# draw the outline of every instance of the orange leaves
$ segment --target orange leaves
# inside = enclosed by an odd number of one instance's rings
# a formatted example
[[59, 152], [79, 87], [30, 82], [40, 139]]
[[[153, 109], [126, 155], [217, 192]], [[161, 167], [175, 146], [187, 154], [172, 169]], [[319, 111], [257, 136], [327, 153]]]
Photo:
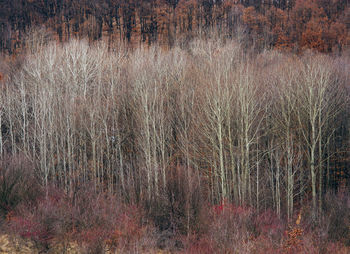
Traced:
[[326, 44], [324, 39], [323, 36], [325, 33], [324, 27], [325, 23], [319, 20], [312, 19], [309, 23], [308, 21], [305, 31], [302, 33], [301, 44], [302, 48], [307, 48], [316, 49], [322, 52], [326, 52]]
[[341, 49], [347, 45], [350, 45], [350, 35], [348, 30], [345, 24], [337, 21], [331, 24], [327, 36], [328, 34], [328, 41], [331, 47], [332, 46], [338, 46], [339, 49]]
[[290, 230], [286, 232], [288, 237], [285, 243], [284, 248], [287, 253], [294, 253], [300, 251], [301, 243], [302, 245], [302, 241], [301, 239], [304, 231], [303, 230], [303, 229], [296, 227], [295, 227]]
[[227, 0], [226, 2], [225, 0], [223, 4], [224, 8], [234, 8], [232, 7], [236, 6], [240, 5], [240, 1], [238, 0]]
[[[55, 12], [53, 16], [46, 20], [41, 19], [42, 13], [49, 12], [50, 8], [42, 7], [41, 13], [36, 13], [35, 9], [23, 9], [22, 12], [28, 12], [29, 21], [11, 25], [13, 30], [7, 44], [3, 42], [2, 51], [15, 52], [23, 39], [17, 36], [21, 34], [22, 24], [28, 23], [45, 25], [50, 30], [55, 31], [53, 37], [60, 41], [65, 41], [73, 35], [80, 37], [88, 36], [92, 41], [101, 37], [115, 38], [132, 43], [138, 42], [149, 43], [156, 42], [170, 45], [174, 43], [173, 38], [190, 37], [203, 28], [215, 29], [219, 28], [219, 33], [231, 36], [233, 31], [242, 25], [246, 28], [250, 35], [249, 39], [259, 43], [263, 47], [270, 46], [289, 50], [294, 48], [299, 49], [311, 48], [323, 52], [328, 52], [336, 49], [341, 51], [345, 46], [349, 45], [349, 38], [347, 25], [350, 14], [349, 1], [339, 0], [305, 0], [283, 1], [246, 1], [236, 0], [214, 1], [182, 0], [168, 0], [140, 1], [133, 0], [131, 1], [107, 1], [102, 10], [99, 4], [85, 4], [76, 0], [73, 4], [67, 1], [67, 5], [62, 10], [54, 5]], [[38, 6], [44, 6], [38, 1], [32, 0], [33, 4], [37, 2]], [[74, 17], [69, 15], [70, 11], [76, 13]]]
[[319, 2], [313, 0], [301, 1], [303, 0], [298, 0], [295, 5], [292, 11], [291, 16], [292, 27], [295, 31], [296, 38], [302, 50], [309, 48], [317, 50], [323, 52], [327, 52], [331, 51], [334, 44], [336, 40], [334, 39], [335, 33], [331, 31], [332, 21], [329, 17], [330, 13], [329, 12], [327, 16], [325, 11]]
[[296, 221], [296, 225], [299, 225], [301, 221], [301, 212], [300, 212]]
[[256, 32], [262, 32], [263, 27], [265, 26], [267, 22], [266, 17], [262, 15], [257, 13], [254, 7], [247, 7], [243, 12], [243, 22], [252, 30]]
[[284, 248], [287, 253], [292, 253], [297, 252], [301, 250], [302, 241], [302, 237], [304, 233], [304, 231], [300, 226], [301, 221], [302, 217], [302, 212], [300, 211], [298, 215], [298, 217], [295, 223], [296, 225], [293, 227], [294, 226], [290, 226], [290, 230], [285, 232], [287, 236], [286, 242], [284, 244]]
[[290, 50], [293, 46], [290, 36], [288, 36], [286, 32], [286, 28], [288, 23], [288, 18], [287, 13], [280, 9], [273, 7], [271, 7], [271, 8], [267, 10], [265, 15], [267, 20], [266, 19], [267, 23], [266, 25], [269, 29], [272, 35], [274, 40], [273, 42], [275, 47], [280, 50]]
[[321, 52], [331, 52], [334, 46], [338, 46], [341, 50], [348, 42], [348, 35], [347, 30], [345, 24], [340, 23], [336, 21], [337, 22], [332, 22], [326, 17], [315, 17], [309, 21], [306, 25], [306, 27], [303, 32], [300, 42], [301, 47], [304, 49], [308, 48], [315, 49]]

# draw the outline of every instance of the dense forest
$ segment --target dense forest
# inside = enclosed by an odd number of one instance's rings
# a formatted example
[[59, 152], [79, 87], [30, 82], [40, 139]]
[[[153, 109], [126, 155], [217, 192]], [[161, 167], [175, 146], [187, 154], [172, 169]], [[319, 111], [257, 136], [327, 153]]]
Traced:
[[1, 243], [5, 234], [18, 250], [30, 245], [29, 253], [288, 253], [348, 253], [350, 249], [350, 80], [349, 29], [350, 7], [347, 1], [300, 0], [252, 1], [76, 1], [56, 0], [6, 1], [1, 2], [0, 115], [0, 252], [5, 251]]
[[96, 0], [92, 1], [78, 0], [0, 0], [0, 50], [4, 52], [16, 53], [23, 47], [25, 35], [31, 27], [45, 25], [60, 43], [75, 38], [83, 38], [87, 37], [91, 40], [106, 39], [109, 46], [114, 42], [125, 42], [134, 46], [144, 42], [149, 44], [156, 42], [166, 47], [171, 46], [176, 42], [186, 42], [197, 35], [212, 30], [229, 38], [247, 36], [246, 43], [259, 49], [266, 48], [274, 48], [292, 51], [300, 51], [308, 48], [317, 50], [321, 52], [341, 52], [350, 42], [349, 28], [350, 24], [350, 9], [349, 0], [131, 0]]

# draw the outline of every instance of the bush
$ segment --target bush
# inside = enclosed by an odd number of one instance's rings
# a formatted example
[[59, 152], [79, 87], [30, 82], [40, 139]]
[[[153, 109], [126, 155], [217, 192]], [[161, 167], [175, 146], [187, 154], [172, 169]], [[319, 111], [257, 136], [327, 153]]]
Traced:
[[121, 250], [124, 252], [133, 252], [137, 249], [151, 249], [155, 247], [156, 232], [151, 225], [144, 225], [142, 221], [143, 214], [137, 206], [128, 205], [124, 205], [117, 200], [114, 195], [106, 193], [96, 193], [88, 184], [80, 187], [73, 197], [67, 195], [61, 190], [52, 187], [47, 190], [48, 195], [40, 197], [34, 205], [24, 203], [18, 206], [13, 215], [8, 221], [8, 230], [13, 234], [31, 240], [36, 244], [36, 248], [45, 251], [52, 248], [58, 243], [65, 246], [71, 246], [74, 242], [79, 243], [82, 253], [104, 253], [107, 248], [114, 250]]
[[212, 212], [211, 224], [208, 233], [210, 237], [214, 242], [215, 249], [219, 250], [221, 252], [225, 253], [231, 251], [241, 252], [244, 249], [237, 249], [240, 248], [246, 248], [243, 243], [253, 239], [256, 234], [256, 229], [254, 223], [254, 215], [253, 210], [249, 208], [239, 207], [229, 204], [223, 204], [225, 205], [214, 206]]
[[326, 232], [328, 240], [335, 242], [340, 241], [350, 247], [350, 199], [349, 192], [341, 192], [336, 195], [332, 194], [327, 194], [324, 203], [322, 223], [323, 227], [320, 227], [322, 231]]
[[147, 212], [147, 217], [157, 228], [160, 232], [160, 236], [158, 239], [158, 247], [162, 249], [168, 249], [172, 250], [177, 249], [182, 249], [184, 245], [182, 239], [185, 236], [192, 234], [197, 234], [204, 230], [207, 223], [206, 220], [207, 212], [208, 208], [207, 203], [202, 195], [204, 190], [200, 190], [200, 185], [194, 171], [190, 168], [188, 169], [180, 165], [170, 168], [167, 172], [167, 183], [166, 188], [162, 190], [160, 195], [155, 199], [145, 202], [144, 210]]
[[189, 253], [246, 253], [275, 252], [279, 250], [281, 245], [284, 227], [282, 223], [274, 213], [268, 210], [259, 214], [253, 209], [248, 207], [234, 206], [236, 205], [225, 203], [227, 204], [216, 205], [209, 211], [207, 220], [209, 221], [206, 231], [197, 236], [197, 241], [192, 239], [187, 242], [186, 249]]
[[0, 162], [0, 213], [4, 216], [8, 215], [9, 212], [14, 210], [19, 203], [30, 203], [35, 201], [41, 192], [41, 188], [35, 176], [34, 172], [34, 168], [31, 162], [28, 161], [25, 157], [20, 155], [10, 157], [6, 156]]

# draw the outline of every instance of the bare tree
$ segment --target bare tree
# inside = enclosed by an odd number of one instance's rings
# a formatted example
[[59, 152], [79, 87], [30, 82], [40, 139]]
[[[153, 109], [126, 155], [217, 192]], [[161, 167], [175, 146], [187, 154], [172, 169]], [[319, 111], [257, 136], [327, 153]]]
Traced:
[[323, 178], [323, 161], [324, 139], [329, 134], [325, 132], [330, 119], [336, 115], [339, 110], [337, 100], [338, 96], [336, 96], [337, 88], [332, 81], [332, 71], [329, 58], [324, 56], [314, 57], [307, 56], [301, 60], [303, 61], [297, 89], [297, 115], [301, 134], [305, 143], [311, 178], [312, 201], [314, 217], [317, 215], [317, 167], [319, 172], [318, 177], [318, 181], [322, 186]]
[[292, 219], [298, 198], [302, 199], [311, 191], [314, 216], [321, 206], [324, 192], [324, 177], [330, 178], [333, 156], [336, 149], [331, 145], [339, 128], [347, 124], [337, 122], [347, 105], [345, 89], [346, 74], [340, 74], [332, 57], [315, 55], [291, 56], [273, 51], [247, 55], [237, 41], [194, 40], [187, 49], [174, 48], [166, 51], [156, 47], [141, 47], [133, 51], [122, 48], [112, 50], [102, 43], [90, 44], [85, 41], [71, 41], [63, 45], [53, 43], [45, 44], [39, 42], [27, 54], [16, 72], [0, 87], [0, 157], [7, 152], [14, 156], [21, 152], [32, 161], [45, 186], [52, 183], [63, 188], [71, 195], [80, 183], [91, 182], [97, 191], [109, 190], [128, 201], [158, 201], [165, 196], [176, 170], [180, 170], [187, 181], [182, 184], [188, 192], [184, 198], [188, 233], [190, 229], [191, 210], [190, 205], [192, 192], [197, 188], [204, 189], [211, 203], [231, 202], [237, 204], [254, 206], [259, 210], [273, 206], [278, 215]]

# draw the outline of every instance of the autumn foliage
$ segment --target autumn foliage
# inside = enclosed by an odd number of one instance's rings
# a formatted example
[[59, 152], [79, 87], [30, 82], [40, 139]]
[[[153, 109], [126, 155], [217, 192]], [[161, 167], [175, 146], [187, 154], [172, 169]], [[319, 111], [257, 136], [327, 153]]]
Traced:
[[253, 45], [259, 50], [266, 47], [290, 51], [301, 51], [305, 49], [312, 49], [322, 52], [341, 52], [349, 46], [349, 21], [350, 9], [348, 1], [340, 0], [307, 0], [273, 1], [221, 0], [217, 1], [205, 0], [196, 1], [192, 0], [170, 1], [161, 0], [133, 1], [114, 0], [82, 1], [69, 0], [61, 1], [55, 0], [47, 1], [35, 0], [33, 1], [3, 1], [0, 8], [1, 17], [0, 44], [1, 51], [15, 53], [22, 49], [25, 42], [25, 34], [31, 26], [46, 26], [58, 41], [67, 41], [72, 38], [83, 38], [88, 37], [91, 41], [103, 39], [111, 46], [115, 43], [127, 43], [135, 47], [141, 43], [151, 44], [156, 42], [166, 47], [173, 46], [175, 42], [185, 42], [198, 35], [209, 34], [208, 31], [216, 31], [225, 37], [239, 37], [243, 35], [248, 39], [246, 44]]

